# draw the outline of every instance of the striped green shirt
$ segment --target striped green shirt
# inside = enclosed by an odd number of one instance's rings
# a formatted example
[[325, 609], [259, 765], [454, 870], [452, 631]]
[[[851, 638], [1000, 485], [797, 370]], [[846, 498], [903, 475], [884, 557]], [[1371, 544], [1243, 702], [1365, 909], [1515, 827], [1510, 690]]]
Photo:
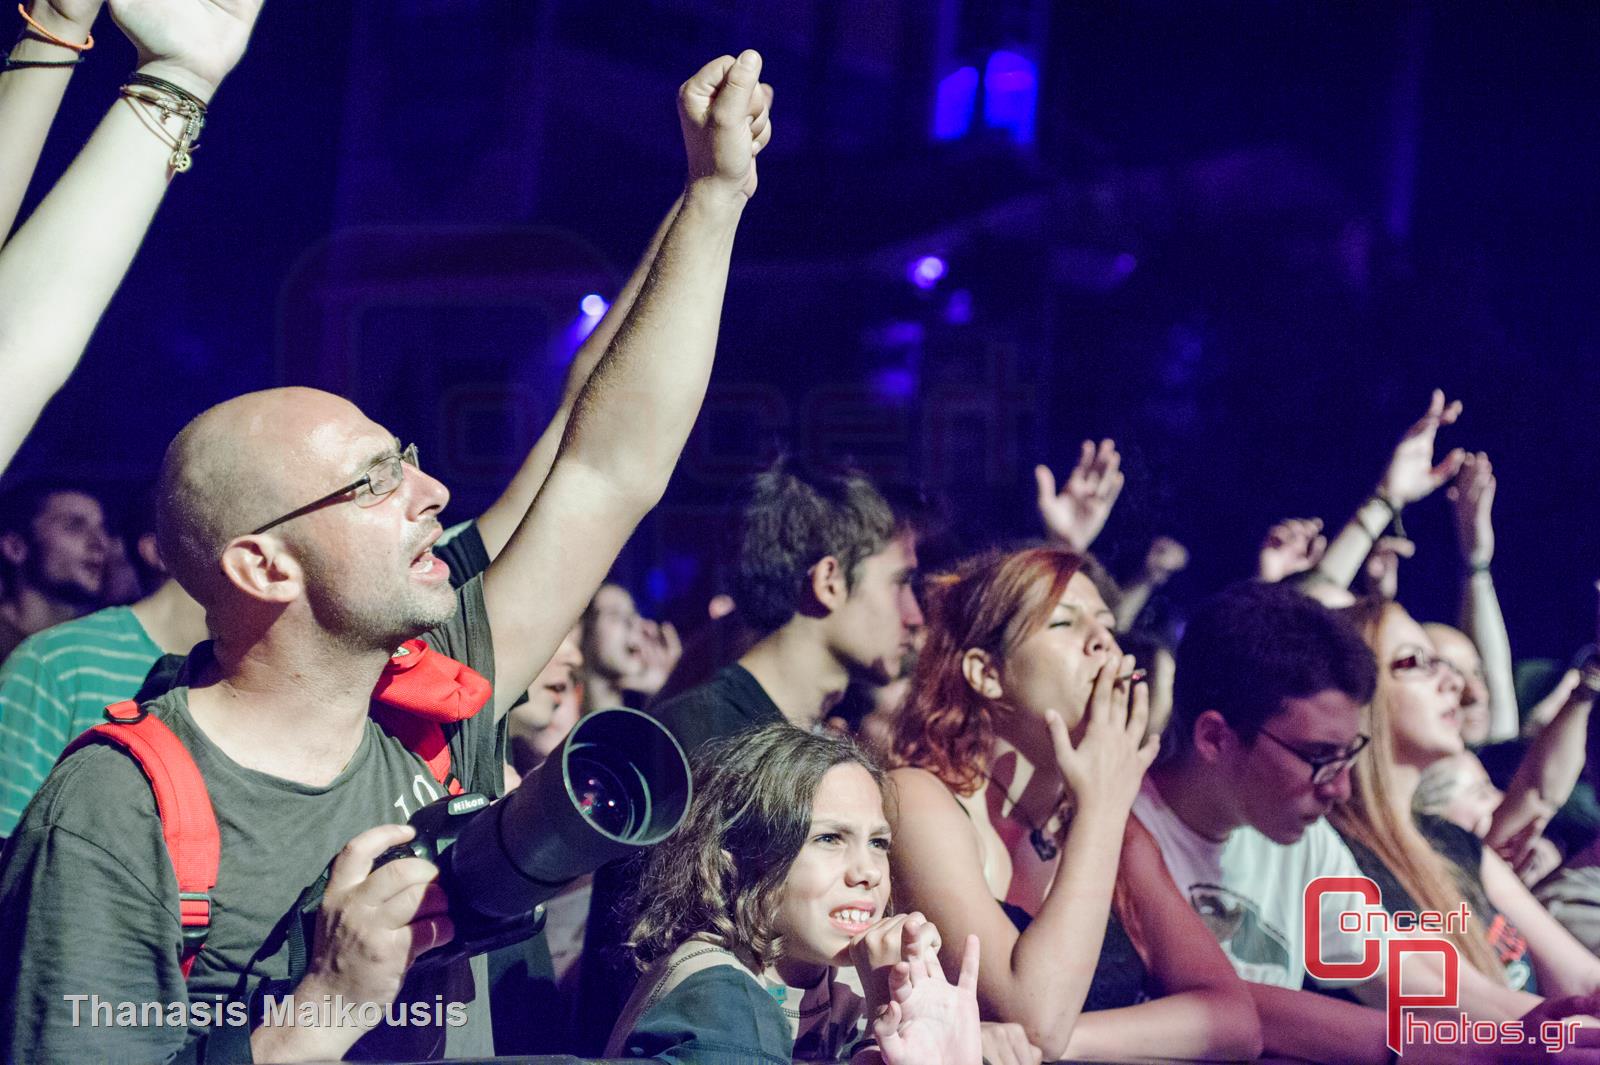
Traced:
[[106, 705], [134, 697], [148, 671], [163, 654], [128, 607], [113, 607], [48, 628], [25, 639], [0, 667], [0, 836], [10, 835], [27, 805], [70, 740], [89, 727], [102, 721]]

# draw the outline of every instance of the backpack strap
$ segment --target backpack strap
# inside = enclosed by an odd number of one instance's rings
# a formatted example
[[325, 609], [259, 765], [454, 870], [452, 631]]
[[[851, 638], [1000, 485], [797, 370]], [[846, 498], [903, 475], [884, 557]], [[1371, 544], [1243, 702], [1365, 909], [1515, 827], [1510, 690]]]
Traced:
[[93, 743], [104, 742], [122, 748], [137, 762], [153, 789], [164, 838], [178, 882], [182, 942], [180, 968], [186, 980], [209, 931], [211, 912], [210, 891], [215, 888], [220, 860], [220, 834], [205, 781], [186, 746], [167, 726], [131, 700], [109, 705], [105, 711], [106, 721], [87, 730], [68, 745], [61, 758]]
[[[61, 758], [95, 742], [109, 743], [123, 749], [138, 763], [153, 790], [167, 848], [178, 882], [182, 945], [179, 965], [186, 980], [210, 930], [211, 891], [216, 885], [220, 860], [220, 834], [205, 781], [186, 746], [169, 728], [131, 699], [107, 706], [106, 721], [87, 730], [68, 745]], [[411, 640], [398, 650], [377, 686], [371, 708], [373, 716], [426, 764], [431, 774], [450, 796], [464, 793], [464, 785], [454, 773], [445, 725], [474, 716], [488, 701], [493, 689], [487, 680], [468, 667], [431, 649], [423, 640]]]

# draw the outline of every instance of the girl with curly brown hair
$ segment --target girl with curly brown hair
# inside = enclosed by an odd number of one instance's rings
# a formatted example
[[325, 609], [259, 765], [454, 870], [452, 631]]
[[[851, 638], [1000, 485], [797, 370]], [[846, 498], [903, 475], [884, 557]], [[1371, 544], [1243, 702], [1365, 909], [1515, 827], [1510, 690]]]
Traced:
[[958, 985], [948, 984], [938, 959], [938, 931], [918, 913], [890, 917], [889, 830], [883, 807], [881, 770], [848, 739], [809, 733], [782, 722], [706, 745], [694, 758], [696, 793], [681, 830], [653, 851], [637, 894], [639, 906], [631, 946], [645, 973], [614, 1029], [605, 1056], [649, 1057], [670, 1062], [833, 1060], [850, 1057], [857, 1065], [978, 1065], [981, 1059], [976, 989], [977, 942], [966, 943]]

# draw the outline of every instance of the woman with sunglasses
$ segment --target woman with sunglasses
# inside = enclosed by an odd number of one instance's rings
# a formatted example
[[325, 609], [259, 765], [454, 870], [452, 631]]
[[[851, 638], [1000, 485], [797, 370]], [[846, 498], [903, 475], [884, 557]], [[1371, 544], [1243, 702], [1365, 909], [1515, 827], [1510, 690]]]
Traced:
[[1128, 814], [1159, 740], [1147, 734], [1149, 692], [1113, 635], [1114, 618], [1074, 553], [1044, 547], [980, 556], [930, 586], [927, 637], [892, 747], [896, 842], [892, 862], [902, 902], [927, 914], [951, 940], [973, 933], [981, 940], [985, 960], [978, 991], [988, 1019], [1019, 1023], [1048, 1059], [1083, 1057], [1255, 1058], [1262, 1050], [1261, 1030], [1251, 996], [1202, 922], [1173, 884], [1151, 835]]
[[1534, 1004], [1533, 991], [1552, 996], [1590, 994], [1600, 989], [1600, 961], [1568, 933], [1537, 902], [1507, 864], [1472, 833], [1436, 816], [1413, 814], [1413, 801], [1425, 769], [1464, 750], [1458, 721], [1462, 677], [1439, 658], [1425, 630], [1393, 601], [1366, 601], [1346, 611], [1379, 661], [1378, 685], [1371, 707], [1371, 743], [1359, 754], [1352, 771], [1351, 797], [1328, 815], [1366, 872], [1381, 888], [1386, 909], [1454, 911], [1464, 900], [1471, 914], [1464, 931], [1446, 931], [1462, 959], [1462, 1005], [1476, 1016], [1516, 1017]]
[[646, 971], [613, 1030], [606, 1057], [645, 1057], [675, 1063], [829, 1061], [848, 1058], [856, 1065], [978, 1065], [982, 1059], [976, 990], [979, 948], [975, 940], [963, 944], [958, 985], [948, 983], [938, 960], [939, 931], [918, 913], [890, 917], [889, 827], [884, 813], [881, 770], [849, 739], [813, 734], [783, 722], [708, 744], [694, 758], [695, 797], [682, 828], [653, 852], [636, 894], [640, 904], [630, 946]]

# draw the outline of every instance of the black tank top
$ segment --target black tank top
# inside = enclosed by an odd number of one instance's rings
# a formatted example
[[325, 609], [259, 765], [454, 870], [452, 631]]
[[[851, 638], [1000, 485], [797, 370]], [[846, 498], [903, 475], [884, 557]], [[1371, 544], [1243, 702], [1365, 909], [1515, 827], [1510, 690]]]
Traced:
[[[1083, 1011], [1097, 1011], [1131, 1006], [1152, 997], [1148, 969], [1114, 911], [1108, 917], [1107, 927], [1091, 984], [1083, 1007]], [[1000, 905], [1019, 932], [1024, 932], [1034, 919], [1023, 907], [1001, 901]]]

